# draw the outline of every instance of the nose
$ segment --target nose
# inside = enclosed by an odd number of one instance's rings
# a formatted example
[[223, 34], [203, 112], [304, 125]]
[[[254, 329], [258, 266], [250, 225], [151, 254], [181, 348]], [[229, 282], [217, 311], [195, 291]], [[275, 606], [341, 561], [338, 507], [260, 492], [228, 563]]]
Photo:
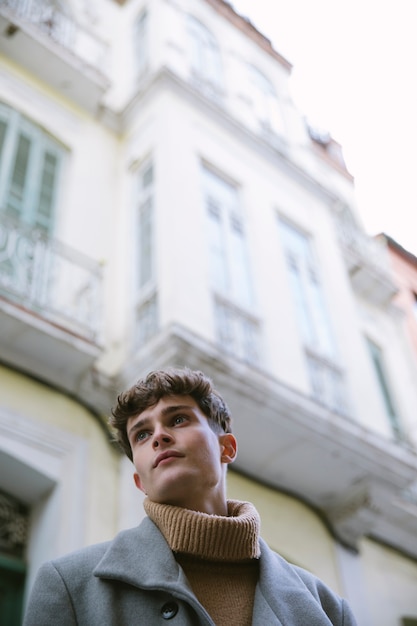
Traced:
[[152, 444], [155, 449], [159, 447], [163, 447], [164, 445], [168, 445], [172, 443], [173, 441], [173, 437], [164, 428], [160, 428], [156, 430], [155, 430], [153, 438]]

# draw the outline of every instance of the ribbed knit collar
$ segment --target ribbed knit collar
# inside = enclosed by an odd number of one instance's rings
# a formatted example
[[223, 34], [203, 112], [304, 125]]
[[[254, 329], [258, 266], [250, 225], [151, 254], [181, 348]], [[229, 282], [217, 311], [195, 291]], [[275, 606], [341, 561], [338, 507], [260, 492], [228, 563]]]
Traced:
[[218, 561], [236, 561], [259, 558], [260, 554], [259, 541], [260, 518], [252, 503], [228, 500], [228, 516], [211, 515], [169, 505], [152, 502], [147, 498], [144, 502], [144, 507], [147, 514], [160, 530], [173, 551], [192, 555], [198, 557]]

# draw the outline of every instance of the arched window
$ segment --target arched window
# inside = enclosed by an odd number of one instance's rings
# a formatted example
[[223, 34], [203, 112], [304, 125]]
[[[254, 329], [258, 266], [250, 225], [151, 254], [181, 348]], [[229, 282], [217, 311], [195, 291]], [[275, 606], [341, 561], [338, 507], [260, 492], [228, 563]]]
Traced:
[[19, 113], [6, 105], [0, 103], [0, 214], [6, 215], [18, 221], [23, 221], [48, 233], [52, 230], [60, 173], [65, 151], [62, 146], [41, 128]]
[[284, 131], [284, 125], [279, 103], [275, 90], [272, 84], [264, 74], [252, 65], [249, 65], [249, 79], [251, 91], [250, 96], [255, 116], [262, 130], [269, 132], [271, 131], [282, 135]]
[[191, 62], [191, 68], [193, 79], [203, 82], [219, 90], [222, 84], [222, 77], [221, 58], [219, 48], [216, 39], [208, 29], [200, 22], [189, 15], [187, 27], [190, 42]]

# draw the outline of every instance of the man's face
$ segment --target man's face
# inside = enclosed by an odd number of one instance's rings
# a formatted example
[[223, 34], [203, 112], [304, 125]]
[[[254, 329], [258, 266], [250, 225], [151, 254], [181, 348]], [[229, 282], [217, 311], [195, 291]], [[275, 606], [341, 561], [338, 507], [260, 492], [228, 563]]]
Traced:
[[146, 409], [138, 415], [129, 419], [127, 423], [127, 432], [132, 451], [136, 472], [134, 476], [137, 487], [146, 493], [153, 502], [164, 503], [213, 514], [225, 515], [226, 502], [224, 481], [225, 465], [234, 460], [236, 453], [236, 441], [232, 434], [216, 434], [210, 427], [208, 419], [191, 396], [174, 395], [163, 398], [155, 405]]

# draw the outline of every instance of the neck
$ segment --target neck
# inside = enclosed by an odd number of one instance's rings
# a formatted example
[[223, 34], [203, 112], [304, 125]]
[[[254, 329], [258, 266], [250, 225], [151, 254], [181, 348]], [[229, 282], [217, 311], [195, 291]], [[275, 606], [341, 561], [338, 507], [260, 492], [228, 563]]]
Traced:
[[173, 503], [173, 505], [191, 511], [203, 513], [210, 515], [223, 516], [228, 516], [228, 509], [227, 502], [225, 498], [216, 498], [214, 499], [202, 499], [198, 501], [193, 500], [192, 502], [185, 502], [183, 506], [181, 504]]
[[227, 503], [227, 516], [212, 515], [187, 509], [156, 503], [145, 498], [144, 505], [145, 511], [161, 531], [173, 551], [190, 554], [199, 557], [214, 560], [241, 560], [259, 557], [259, 545], [258, 541], [260, 520], [256, 509], [249, 503], [245, 502], [231, 501]]
[[228, 516], [228, 508], [225, 485], [225, 481], [223, 478], [223, 484], [216, 484], [212, 490], [194, 493], [193, 491], [189, 491], [185, 496], [180, 498], [173, 495], [172, 499], [165, 498], [163, 502], [159, 502], [159, 504], [164, 504], [210, 515], [224, 516]]

